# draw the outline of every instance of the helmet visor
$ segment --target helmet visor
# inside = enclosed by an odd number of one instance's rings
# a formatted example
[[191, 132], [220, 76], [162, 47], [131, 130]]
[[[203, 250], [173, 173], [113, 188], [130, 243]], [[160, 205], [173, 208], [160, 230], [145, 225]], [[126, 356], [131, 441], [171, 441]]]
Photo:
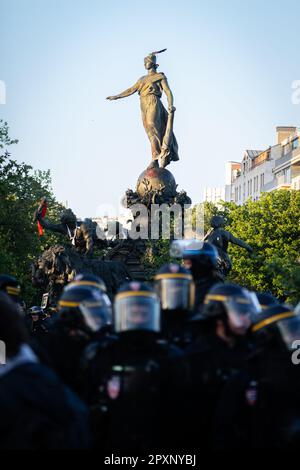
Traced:
[[163, 310], [176, 310], [180, 309], [187, 310], [192, 310], [194, 306], [195, 302], [195, 286], [193, 281], [188, 279], [169, 279], [167, 278], [156, 281], [156, 291], [159, 296], [161, 301], [161, 305]]
[[229, 325], [232, 331], [237, 334], [245, 334], [252, 324], [254, 319], [258, 315], [261, 310], [258, 300], [255, 294], [245, 291], [239, 296], [228, 297], [224, 302], [228, 317]]
[[279, 321], [277, 324], [283, 340], [289, 350], [293, 350], [294, 348], [294, 344], [296, 341], [300, 342], [300, 317], [298, 316], [290, 316], [292, 317]]
[[82, 302], [79, 307], [80, 310], [84, 318], [86, 325], [92, 330], [90, 331], [96, 332], [106, 326], [111, 325], [112, 321], [112, 308], [111, 303], [107, 295], [103, 294], [100, 298], [102, 299], [95, 302]]
[[160, 306], [159, 301], [157, 298], [145, 296], [129, 296], [116, 300], [115, 305], [115, 322], [114, 326], [117, 333], [129, 331], [140, 330], [159, 332], [160, 330]]

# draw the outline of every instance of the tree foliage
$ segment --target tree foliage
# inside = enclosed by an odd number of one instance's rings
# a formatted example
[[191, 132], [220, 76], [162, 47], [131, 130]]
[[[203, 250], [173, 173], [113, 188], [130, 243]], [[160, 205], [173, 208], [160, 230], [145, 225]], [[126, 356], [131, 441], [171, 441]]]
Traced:
[[254, 254], [251, 258], [247, 253], [240, 249], [231, 247], [230, 251], [233, 262], [233, 270], [230, 276], [238, 282], [261, 291], [269, 291], [283, 300], [295, 303], [300, 300], [300, 214], [300, 192], [282, 190], [264, 194], [257, 202], [248, 201], [244, 206], [229, 205], [229, 227], [235, 235], [247, 241], [254, 248]]
[[230, 246], [229, 253], [233, 263], [233, 269], [230, 275], [231, 280], [256, 291], [269, 292], [282, 300], [294, 303], [300, 302], [300, 192], [282, 190], [263, 194], [259, 200], [254, 202], [250, 200], [241, 207], [233, 203], [224, 203], [220, 206], [216, 206], [210, 203], [205, 203], [204, 211], [205, 215], [204, 221], [206, 233], [209, 229], [211, 216], [219, 214], [224, 216], [227, 220], [227, 229], [236, 236], [242, 239], [252, 246], [255, 253], [251, 256], [244, 250], [235, 246]]
[[55, 200], [51, 187], [50, 171], [34, 171], [32, 167], [23, 163], [19, 163], [12, 159], [7, 149], [8, 146], [18, 142], [10, 138], [7, 123], [0, 121], [0, 156], [0, 272], [14, 275], [21, 281], [25, 297], [29, 300], [34, 293], [30, 280], [30, 266], [33, 260], [38, 257], [44, 248], [57, 240], [55, 236], [46, 234], [41, 239], [38, 235], [36, 225], [33, 220], [33, 215], [40, 199], [45, 196], [49, 201], [49, 209], [50, 217], [56, 218], [61, 207]]

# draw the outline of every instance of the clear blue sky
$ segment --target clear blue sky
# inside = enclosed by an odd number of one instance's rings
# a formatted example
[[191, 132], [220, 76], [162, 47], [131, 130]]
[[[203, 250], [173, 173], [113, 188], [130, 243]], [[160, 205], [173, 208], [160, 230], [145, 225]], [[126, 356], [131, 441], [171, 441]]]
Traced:
[[187, 190], [195, 202], [202, 200], [203, 186], [215, 186], [224, 184], [224, 165], [227, 160], [240, 160], [245, 148], [262, 149], [275, 143], [275, 125], [300, 125], [300, 107], [291, 103], [291, 83], [300, 78], [299, 61], [299, 30], [300, 0], [285, 2], [278, 0], [214, 0], [156, 1], [146, 2], [131, 0], [0, 0], [0, 80], [5, 80], [7, 87], [7, 105], [0, 105], [0, 116], [9, 121], [12, 136], [21, 140], [12, 153], [16, 158], [41, 169], [51, 169], [55, 194], [60, 201], [67, 201], [79, 216], [94, 216], [100, 204], [117, 204], [128, 187], [134, 188], [138, 176], [150, 161], [150, 146], [141, 122], [138, 94], [121, 101], [107, 102], [104, 97], [123, 91], [144, 74], [143, 59], [150, 51], [167, 47], [168, 51], [159, 57], [160, 68], [167, 76], [175, 98], [176, 113], [175, 130], [180, 148], [180, 161], [170, 167], [180, 188]]

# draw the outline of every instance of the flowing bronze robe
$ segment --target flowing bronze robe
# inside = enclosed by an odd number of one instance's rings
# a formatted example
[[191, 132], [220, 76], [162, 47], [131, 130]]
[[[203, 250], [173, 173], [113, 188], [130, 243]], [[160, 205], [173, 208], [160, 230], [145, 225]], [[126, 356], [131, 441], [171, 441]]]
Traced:
[[[169, 115], [161, 100], [163, 89], [161, 81], [166, 80], [164, 73], [156, 73], [141, 78], [137, 83], [137, 89], [140, 96], [140, 100], [143, 124], [151, 144], [152, 156], [152, 160], [158, 160], [159, 156], [162, 156], [164, 138], [166, 134]], [[168, 156], [164, 155], [165, 159], [167, 157], [168, 161], [179, 161], [178, 150], [178, 146], [176, 138], [172, 129], [171, 134], [168, 140]]]

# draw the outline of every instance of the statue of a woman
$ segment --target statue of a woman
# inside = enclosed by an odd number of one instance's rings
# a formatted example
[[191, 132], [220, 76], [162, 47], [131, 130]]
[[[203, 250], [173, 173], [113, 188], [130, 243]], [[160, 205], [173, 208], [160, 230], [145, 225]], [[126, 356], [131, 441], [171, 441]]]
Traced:
[[[150, 168], [161, 166], [165, 168], [170, 162], [179, 160], [178, 151], [178, 145], [173, 130], [174, 113], [176, 109], [173, 105], [173, 96], [166, 77], [163, 73], [157, 73], [158, 66], [156, 58], [156, 54], [163, 52], [167, 49], [151, 53], [144, 60], [145, 67], [148, 72], [148, 75], [141, 77], [134, 86], [115, 96], [111, 96], [106, 99], [111, 100], [115, 100], [127, 97], [137, 92], [139, 93], [140, 99], [143, 124], [151, 144], [152, 156], [152, 161]], [[163, 92], [166, 94], [168, 102], [168, 112], [164, 107], [161, 100]]]

